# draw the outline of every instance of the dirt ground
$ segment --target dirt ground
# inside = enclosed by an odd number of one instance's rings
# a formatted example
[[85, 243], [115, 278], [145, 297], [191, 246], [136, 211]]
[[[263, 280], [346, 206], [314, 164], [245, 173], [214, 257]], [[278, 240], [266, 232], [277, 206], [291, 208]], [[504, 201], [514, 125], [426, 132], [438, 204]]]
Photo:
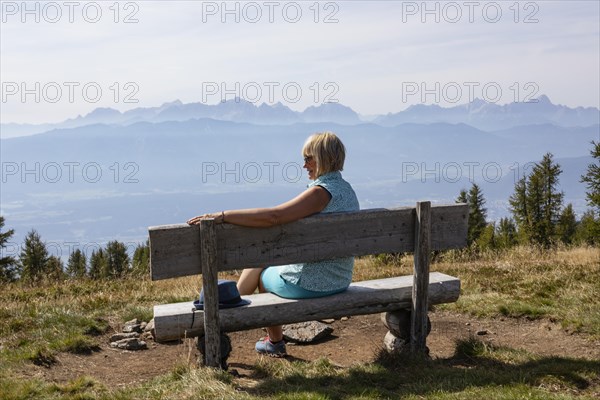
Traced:
[[[459, 314], [438, 311], [431, 313], [432, 331], [428, 338], [431, 358], [447, 358], [453, 355], [456, 340], [474, 335], [487, 342], [497, 345], [524, 350], [543, 356], [557, 356], [593, 359], [600, 359], [600, 341], [592, 341], [581, 335], [566, 332], [557, 324], [547, 321], [536, 321], [505, 319], [478, 319]], [[90, 376], [110, 388], [135, 385], [171, 371], [176, 364], [196, 362], [198, 354], [192, 339], [176, 343], [161, 344], [150, 341], [147, 350], [134, 352], [113, 349], [108, 345], [108, 333], [99, 350], [89, 355], [58, 354], [58, 362], [49, 368], [32, 365], [21, 372], [25, 378], [34, 376], [47, 381], [63, 383], [83, 375]], [[317, 344], [301, 345], [288, 344], [288, 359], [309, 361], [326, 356], [334, 365], [345, 366], [372, 361], [387, 331], [378, 314], [352, 317], [344, 321], [337, 320], [330, 325], [335, 329], [331, 337]], [[228, 361], [230, 370], [234, 370], [242, 377], [249, 377], [252, 372], [252, 367], [259, 356], [254, 351], [254, 342], [265, 334], [260, 330], [230, 333], [233, 349]]]

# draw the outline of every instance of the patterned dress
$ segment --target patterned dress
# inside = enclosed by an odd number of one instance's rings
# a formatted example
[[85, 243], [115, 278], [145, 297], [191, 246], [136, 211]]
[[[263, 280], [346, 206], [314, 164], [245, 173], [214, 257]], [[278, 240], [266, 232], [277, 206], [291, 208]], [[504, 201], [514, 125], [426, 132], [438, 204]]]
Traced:
[[[354, 263], [354, 257], [347, 257], [332, 260], [288, 265], [278, 267], [280, 276], [286, 281], [299, 286], [304, 289], [316, 292], [322, 292], [342, 290], [348, 287], [351, 282]], [[328, 204], [320, 213], [326, 213], [346, 211], [359, 211], [359, 205], [357, 197], [350, 184], [343, 179], [339, 170], [322, 175], [307, 186], [309, 187], [318, 186], [322, 187], [330, 193], [331, 198]]]

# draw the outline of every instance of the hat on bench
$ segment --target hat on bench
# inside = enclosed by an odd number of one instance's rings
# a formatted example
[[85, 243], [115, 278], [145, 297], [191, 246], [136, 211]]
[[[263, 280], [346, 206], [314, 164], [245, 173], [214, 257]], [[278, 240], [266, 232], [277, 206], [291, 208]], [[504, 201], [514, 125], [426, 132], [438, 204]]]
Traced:
[[[218, 294], [219, 308], [222, 309], [242, 306], [250, 304], [250, 300], [245, 300], [241, 298], [235, 281], [225, 280], [218, 280]], [[203, 310], [204, 308], [204, 289], [201, 290], [199, 299], [194, 301], [194, 305], [196, 309]]]

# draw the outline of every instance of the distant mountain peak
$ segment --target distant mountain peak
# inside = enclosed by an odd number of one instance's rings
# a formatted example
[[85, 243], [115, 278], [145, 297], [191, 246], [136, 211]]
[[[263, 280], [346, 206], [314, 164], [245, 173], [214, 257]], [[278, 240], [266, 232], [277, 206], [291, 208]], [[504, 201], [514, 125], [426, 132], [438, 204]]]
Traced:
[[549, 98], [549, 97], [543, 94], [536, 99], [538, 103], [547, 104], [552, 104], [552, 103]]

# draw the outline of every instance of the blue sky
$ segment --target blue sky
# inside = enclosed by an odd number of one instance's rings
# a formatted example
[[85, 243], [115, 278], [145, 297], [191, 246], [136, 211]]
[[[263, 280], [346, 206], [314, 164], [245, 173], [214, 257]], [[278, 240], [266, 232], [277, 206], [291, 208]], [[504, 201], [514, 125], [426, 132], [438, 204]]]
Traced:
[[[472, 2], [342, 1], [333, 2], [287, 1], [227, 2], [224, 10], [223, 2], [163, 1], [107, 2], [83, 2], [71, 9], [63, 2], [27, 2], [28, 12], [22, 9], [22, 1], [3, 1], [0, 37], [1, 122], [41, 123], [56, 122], [90, 112], [97, 107], [112, 107], [122, 111], [136, 107], [156, 106], [174, 100], [215, 103], [238, 94], [250, 96], [256, 104], [280, 101], [296, 111], [329, 100], [337, 100], [364, 115], [398, 112], [413, 104], [463, 105], [475, 96], [503, 104], [545, 94], [555, 103], [571, 106], [600, 106], [600, 10], [598, 1], [476, 1]], [[30, 90], [23, 99], [23, 89]]]

